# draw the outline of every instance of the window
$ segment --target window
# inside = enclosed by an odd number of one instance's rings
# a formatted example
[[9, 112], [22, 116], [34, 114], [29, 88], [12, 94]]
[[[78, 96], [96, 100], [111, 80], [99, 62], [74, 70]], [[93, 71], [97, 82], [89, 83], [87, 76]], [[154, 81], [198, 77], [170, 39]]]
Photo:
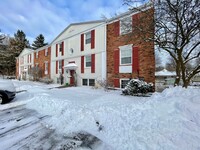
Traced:
[[62, 43], [60, 43], [59, 46], [59, 51], [62, 52]]
[[82, 85], [85, 86], [95, 86], [95, 79], [82, 79]]
[[86, 43], [87, 44], [91, 43], [91, 32], [89, 32], [85, 34], [86, 38], [85, 44]]
[[89, 86], [95, 86], [95, 80], [93, 79], [89, 79]]
[[88, 79], [83, 79], [82, 81], [82, 85], [87, 86], [88, 84]]
[[132, 49], [130, 48], [126, 49], [124, 49], [120, 50], [120, 57], [121, 59], [120, 58], [121, 64], [122, 65], [131, 64], [132, 62]]
[[36, 54], [36, 58], [40, 57], [39, 56], [37, 51]]
[[49, 74], [48, 73], [48, 62], [45, 62], [45, 75]]
[[48, 56], [48, 49], [49, 48], [45, 49], [45, 56]]
[[89, 56], [85, 56], [85, 67], [91, 67], [91, 55]]
[[132, 32], [132, 17], [125, 17], [127, 18], [122, 18], [124, 19], [120, 20], [120, 34], [123, 34], [121, 35], [126, 34]]
[[125, 87], [128, 83], [130, 80], [128, 79], [122, 79], [121, 82], [120, 86], [121, 84], [121, 88], [125, 88]]
[[62, 68], [62, 60], [60, 60], [59, 63], [59, 70], [63, 69]]

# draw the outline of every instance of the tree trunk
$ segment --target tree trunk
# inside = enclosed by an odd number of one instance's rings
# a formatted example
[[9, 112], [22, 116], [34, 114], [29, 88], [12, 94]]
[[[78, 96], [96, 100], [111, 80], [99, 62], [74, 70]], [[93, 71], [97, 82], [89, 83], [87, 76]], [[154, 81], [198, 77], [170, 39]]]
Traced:
[[174, 86], [179, 86], [180, 82], [181, 75], [180, 74], [180, 64], [177, 60], [176, 62], [176, 66], [177, 64], [176, 71], [176, 80], [175, 78]]
[[187, 88], [190, 82], [186, 80], [183, 82], [183, 87], [186, 88]]

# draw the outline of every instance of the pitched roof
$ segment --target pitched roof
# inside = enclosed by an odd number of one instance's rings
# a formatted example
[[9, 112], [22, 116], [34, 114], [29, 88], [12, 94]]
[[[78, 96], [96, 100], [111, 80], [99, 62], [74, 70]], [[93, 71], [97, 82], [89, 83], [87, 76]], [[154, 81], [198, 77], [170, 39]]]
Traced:
[[50, 44], [51, 44], [61, 35], [68, 29], [72, 26], [77, 25], [89, 24], [96, 23], [101, 23], [106, 21], [102, 20], [97, 20], [95, 21], [89, 21], [85, 22], [73, 23], [69, 25], [56, 37]]

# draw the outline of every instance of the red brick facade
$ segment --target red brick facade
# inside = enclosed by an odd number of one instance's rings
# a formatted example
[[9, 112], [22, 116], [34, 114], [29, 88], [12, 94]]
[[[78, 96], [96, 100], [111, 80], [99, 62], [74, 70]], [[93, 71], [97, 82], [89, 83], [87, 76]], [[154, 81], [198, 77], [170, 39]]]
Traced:
[[[42, 71], [42, 77], [47, 77], [51, 78], [50, 74], [51, 72], [50, 73], [51, 69], [50, 71], [51, 65], [51, 47], [46, 47], [48, 48], [44, 49], [34, 52], [34, 66], [38, 65], [38, 66]], [[45, 75], [45, 63], [48, 63], [48, 70]], [[47, 55], [45, 55], [46, 52], [44, 51], [48, 50]]]
[[[146, 82], [150, 82], [155, 83], [155, 68], [154, 47], [154, 43], [152, 42], [146, 42], [142, 39], [142, 35], [136, 32], [134, 32], [134, 27], [133, 30], [130, 34], [122, 35], [120, 35], [120, 22], [119, 20], [115, 20], [110, 23], [107, 24], [107, 72], [107, 78], [108, 82], [116, 87], [120, 86], [119, 80], [123, 78], [129, 78], [127, 79], [134, 78], [143, 78]], [[135, 56], [138, 55], [138, 58], [132, 58], [132, 63], [138, 61], [138, 63], [135, 67], [139, 68], [137, 69], [132, 69], [132, 72], [128, 73], [119, 73], [119, 63], [120, 55], [119, 48], [120, 46], [129, 45], [127, 44], [132, 44], [134, 45], [132, 46], [137, 48], [136, 54], [132, 54]], [[132, 16], [132, 17], [134, 21], [135, 16]]]

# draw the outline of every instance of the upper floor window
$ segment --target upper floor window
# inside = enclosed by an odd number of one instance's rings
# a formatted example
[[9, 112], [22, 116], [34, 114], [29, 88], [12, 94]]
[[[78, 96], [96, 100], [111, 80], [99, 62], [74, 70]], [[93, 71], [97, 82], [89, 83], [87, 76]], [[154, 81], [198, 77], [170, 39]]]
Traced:
[[86, 40], [85, 43], [87, 44], [91, 43], [91, 32], [89, 32], [85, 34], [86, 39], [85, 37]]
[[62, 43], [60, 43], [59, 46], [59, 51], [62, 52]]
[[85, 56], [85, 67], [91, 67], [91, 55], [87, 55], [89, 56]]
[[127, 17], [120, 20], [120, 33], [121, 35], [126, 34], [132, 32], [132, 17]]
[[48, 49], [49, 48], [45, 49], [45, 56], [48, 56]]

